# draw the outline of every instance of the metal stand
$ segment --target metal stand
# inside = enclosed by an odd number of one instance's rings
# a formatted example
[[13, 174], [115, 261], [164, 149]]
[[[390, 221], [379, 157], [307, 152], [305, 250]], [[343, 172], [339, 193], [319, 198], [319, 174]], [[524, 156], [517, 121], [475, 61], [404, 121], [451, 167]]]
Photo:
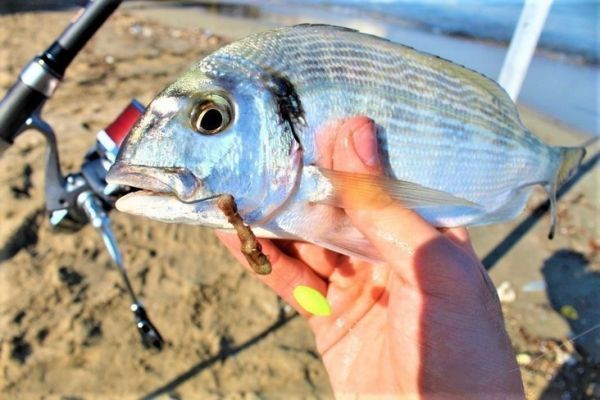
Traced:
[[128, 277], [118, 245], [113, 233], [110, 219], [104, 210], [100, 201], [90, 191], [81, 193], [78, 197], [78, 203], [89, 219], [90, 223], [98, 230], [110, 255], [120, 272], [127, 291], [131, 298], [132, 303], [130, 309], [134, 314], [137, 328], [145, 347], [151, 347], [161, 350], [163, 343], [163, 339], [158, 331], [151, 322], [143, 306], [136, 296]]

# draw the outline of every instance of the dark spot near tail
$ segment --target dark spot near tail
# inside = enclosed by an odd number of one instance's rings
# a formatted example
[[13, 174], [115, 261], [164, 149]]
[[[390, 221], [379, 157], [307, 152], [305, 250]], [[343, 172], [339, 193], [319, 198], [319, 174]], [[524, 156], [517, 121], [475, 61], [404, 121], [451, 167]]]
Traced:
[[26, 341], [24, 339], [24, 334], [22, 335], [13, 337], [11, 341], [11, 359], [24, 364], [27, 358], [31, 355], [32, 351], [31, 345]]

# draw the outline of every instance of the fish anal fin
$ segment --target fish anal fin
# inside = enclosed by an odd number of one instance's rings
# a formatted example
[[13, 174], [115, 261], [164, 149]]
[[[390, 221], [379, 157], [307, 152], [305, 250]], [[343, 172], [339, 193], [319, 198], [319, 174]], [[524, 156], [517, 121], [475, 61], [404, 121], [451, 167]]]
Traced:
[[328, 232], [323, 236], [313, 240], [313, 243], [321, 246], [338, 253], [363, 259], [372, 262], [378, 262], [382, 261], [381, 255], [375, 248], [362, 234], [357, 228], [349, 224], [343, 224], [346, 226]]
[[487, 213], [482, 216], [483, 219], [475, 221], [472, 225], [480, 225], [506, 221], [514, 219], [520, 214], [521, 214], [527, 203], [527, 201], [532, 191], [533, 185], [528, 185], [513, 192], [507, 201], [496, 209]]

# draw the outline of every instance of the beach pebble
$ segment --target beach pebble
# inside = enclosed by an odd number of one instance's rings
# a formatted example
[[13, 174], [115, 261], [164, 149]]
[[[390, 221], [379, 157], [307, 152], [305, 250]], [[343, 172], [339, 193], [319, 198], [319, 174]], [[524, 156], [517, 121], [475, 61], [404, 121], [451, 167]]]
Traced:
[[502, 303], [508, 303], [513, 302], [516, 298], [516, 293], [509, 282], [507, 281], [503, 281], [497, 288], [497, 293], [499, 298]]

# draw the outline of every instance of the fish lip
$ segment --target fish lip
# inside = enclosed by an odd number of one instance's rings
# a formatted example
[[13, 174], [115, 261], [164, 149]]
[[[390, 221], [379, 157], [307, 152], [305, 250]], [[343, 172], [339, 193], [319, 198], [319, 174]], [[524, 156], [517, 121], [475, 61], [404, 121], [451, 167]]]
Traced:
[[106, 176], [106, 181], [110, 184], [128, 186], [142, 190], [158, 193], [168, 193], [172, 191], [171, 188], [160, 180], [148, 175], [152, 168], [150, 167], [135, 166], [122, 162], [116, 162], [109, 170]]
[[107, 174], [106, 179], [108, 183], [127, 186], [139, 189], [148, 193], [169, 195], [177, 197], [181, 201], [187, 203], [191, 203], [205, 200], [208, 196], [203, 192], [201, 183], [189, 169], [181, 167], [157, 167], [140, 165], [136, 165], [121, 161], [117, 161], [110, 169]]
[[182, 223], [209, 226], [215, 228], [221, 228], [228, 227], [227, 219], [220, 211], [214, 202], [206, 201], [199, 201], [192, 204], [181, 203], [176, 196], [165, 193], [157, 193], [145, 190], [141, 190], [126, 195], [118, 199], [115, 205], [118, 211], [168, 223]]
[[170, 198], [176, 198], [180, 203], [187, 204], [194, 204], [208, 201], [213, 200], [220, 196], [218, 195], [208, 196], [190, 201], [186, 201], [179, 199], [176, 195], [171, 192], [162, 192], [145, 189], [139, 189], [121, 196], [117, 201], [117, 205], [121, 199], [129, 198], [133, 198], [143, 196], [161, 197], [165, 199]]

